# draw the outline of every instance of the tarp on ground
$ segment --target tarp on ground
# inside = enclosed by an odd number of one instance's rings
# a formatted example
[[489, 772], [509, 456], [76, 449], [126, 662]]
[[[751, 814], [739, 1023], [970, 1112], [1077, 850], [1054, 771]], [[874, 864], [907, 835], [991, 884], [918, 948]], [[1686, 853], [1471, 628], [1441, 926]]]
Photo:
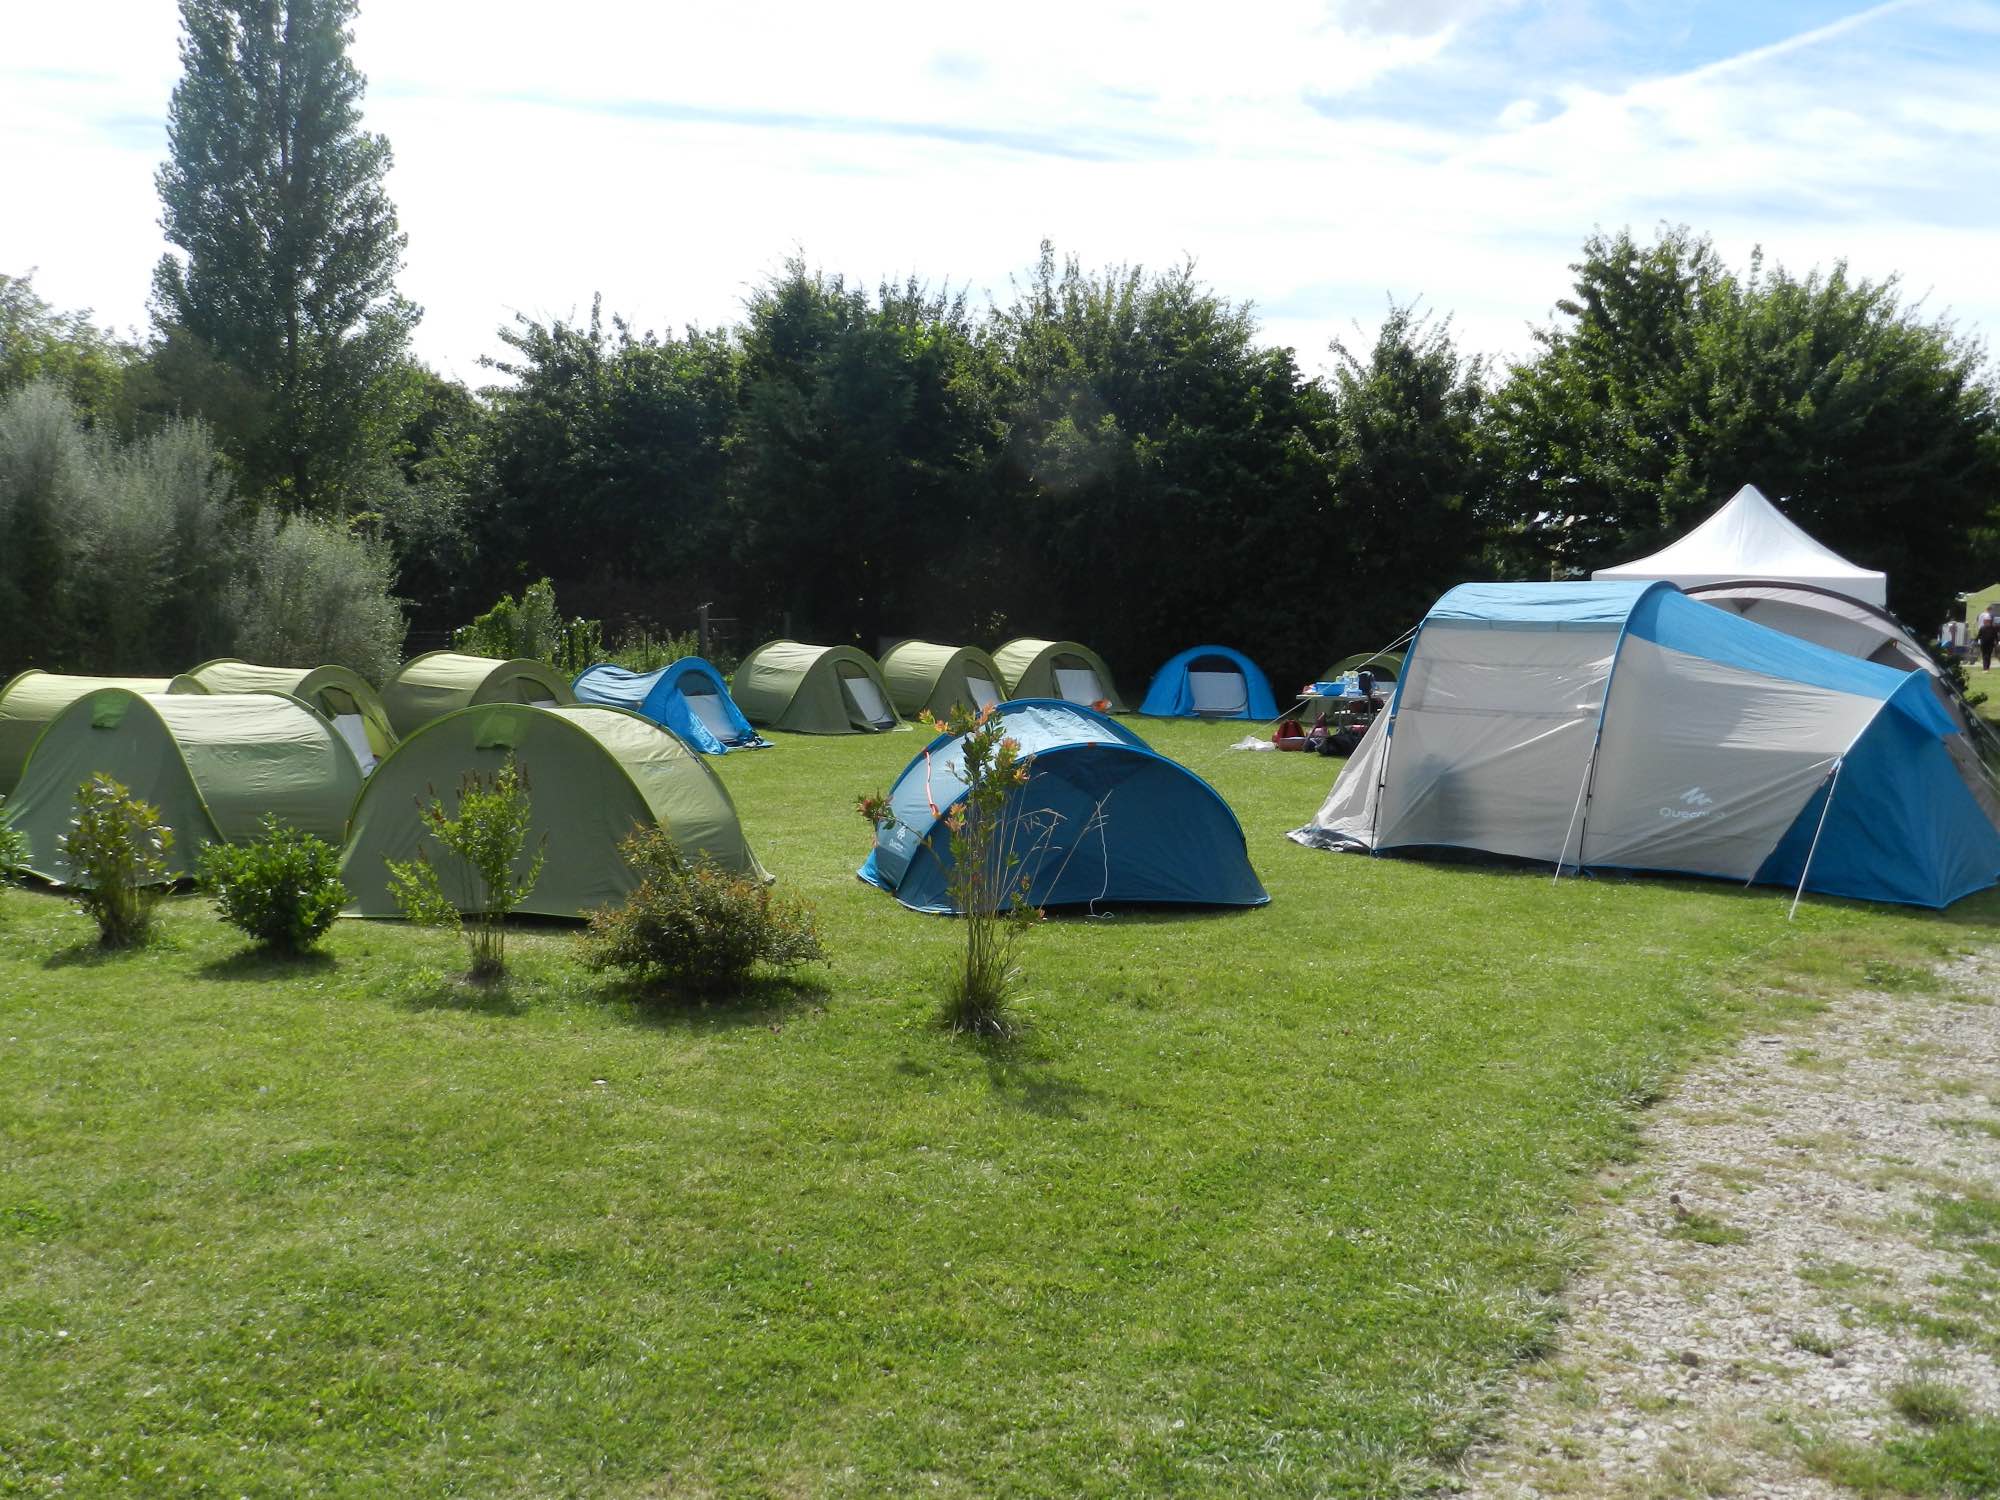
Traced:
[[1106, 662], [1094, 650], [1076, 641], [1023, 638], [1008, 641], [993, 656], [1003, 675], [1009, 699], [1054, 698], [1091, 708], [1103, 703], [1109, 713], [1128, 712]]
[[10, 820], [29, 837], [33, 873], [60, 884], [69, 877], [57, 847], [74, 814], [77, 790], [97, 773], [109, 774], [139, 799], [155, 806], [174, 836], [167, 863], [175, 878], [192, 877], [201, 851], [209, 843], [253, 841], [265, 816], [338, 846], [363, 778], [351, 749], [326, 718], [296, 699], [269, 693], [198, 695], [141, 694], [113, 687], [74, 700], [41, 735], [9, 807]]
[[172, 680], [168, 692], [219, 694], [271, 691], [299, 698], [327, 716], [352, 748], [365, 775], [397, 742], [380, 697], [365, 679], [347, 667], [331, 664], [310, 668], [288, 668], [264, 666], [230, 658], [211, 660]]
[[1277, 718], [1277, 709], [1266, 675], [1244, 654], [1226, 646], [1204, 645], [1182, 651], [1163, 665], [1153, 679], [1139, 712], [1145, 716], [1223, 718], [1268, 722]]
[[381, 696], [395, 733], [402, 739], [441, 715], [479, 703], [517, 703], [554, 708], [575, 702], [569, 684], [544, 662], [525, 659], [506, 660], [446, 651], [434, 651], [412, 658], [385, 684]]
[[906, 719], [925, 712], [946, 720], [957, 705], [976, 713], [996, 705], [1006, 695], [1002, 673], [991, 655], [976, 647], [946, 645], [911, 639], [895, 646], [882, 660], [881, 669], [892, 703]]
[[1804, 888], [1827, 894], [1939, 907], [2000, 881], [2000, 831], [1978, 761], [1921, 671], [1902, 672], [1793, 638], [1693, 600], [1668, 583], [1466, 584], [1445, 595], [1422, 623], [1395, 694], [1344, 768], [1315, 820], [1291, 836], [1314, 847], [1374, 850], [1466, 849], [1568, 867], [1674, 872]]
[[[1100, 712], [1058, 700], [1004, 702], [997, 710], [1027, 759], [1029, 778], [1010, 798], [1009, 816], [1022, 819], [1014, 845], [1035, 906], [1158, 904], [1256, 906], [1270, 900], [1249, 863], [1242, 827], [1211, 785]], [[949, 913], [950, 835], [944, 821], [966, 795], [961, 737], [940, 733], [911, 761], [888, 794], [894, 821], [878, 829], [876, 845], [857, 874], [914, 910]]]
[[759, 736], [734, 701], [720, 672], [701, 657], [688, 657], [651, 672], [637, 673], [609, 663], [587, 668], [572, 684], [576, 701], [629, 709], [667, 728], [704, 754], [721, 755], [733, 749], [769, 748], [771, 743]]
[[1593, 579], [1612, 581], [1667, 580], [1685, 589], [1701, 584], [1757, 579], [1807, 584], [1845, 594], [1879, 607], [1886, 604], [1886, 574], [1854, 564], [1820, 543], [1784, 515], [1752, 485], [1745, 485], [1710, 517], [1686, 535], [1653, 555], [1594, 571]]
[[594, 705], [571, 705], [550, 709], [514, 704], [481, 704], [441, 717], [405, 739], [377, 769], [354, 808], [341, 872], [351, 896], [348, 915], [391, 917], [402, 915], [389, 894], [387, 862], [413, 859], [421, 846], [434, 863], [454, 861], [422, 828], [417, 808], [435, 798], [452, 810], [462, 778], [471, 771], [491, 776], [513, 756], [530, 787], [532, 819], [524, 865], [536, 846], [546, 851], [542, 875], [518, 909], [525, 913], [572, 919], [629, 894], [637, 882], [617, 845], [637, 827], [661, 825], [690, 859], [706, 853], [724, 870], [761, 881], [769, 878], [746, 843], [731, 796], [703, 757], [663, 727], [626, 710]]
[[143, 693], [167, 692], [170, 679], [64, 675], [29, 669], [0, 686], [0, 798], [11, 795], [37, 738], [64, 708], [86, 694], [113, 687]]
[[890, 730], [900, 722], [878, 664], [867, 654], [852, 646], [822, 646], [788, 640], [774, 640], [757, 647], [738, 667], [730, 684], [737, 705], [752, 724], [797, 733], [830, 735]]

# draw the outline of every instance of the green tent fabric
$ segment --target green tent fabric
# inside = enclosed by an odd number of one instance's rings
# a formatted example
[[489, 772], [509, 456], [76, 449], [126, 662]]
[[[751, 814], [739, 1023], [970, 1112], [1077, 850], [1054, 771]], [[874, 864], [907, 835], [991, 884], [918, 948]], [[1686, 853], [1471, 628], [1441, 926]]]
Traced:
[[1339, 678], [1347, 672], [1367, 667], [1379, 679], [1395, 680], [1401, 677], [1405, 653], [1401, 651], [1385, 651], [1372, 653], [1358, 653], [1342, 658], [1326, 669], [1323, 680], [1331, 681]]
[[348, 742], [366, 774], [398, 741], [380, 698], [366, 680], [347, 667], [331, 664], [309, 669], [269, 667], [229, 658], [211, 660], [172, 680], [169, 693], [215, 693], [278, 692], [300, 699], [324, 714]]
[[495, 773], [511, 753], [529, 783], [532, 806], [529, 849], [541, 843], [547, 859], [539, 879], [519, 911], [570, 919], [628, 895], [637, 881], [616, 846], [637, 826], [662, 825], [690, 858], [707, 852], [722, 869], [762, 881], [770, 879], [747, 844], [728, 791], [703, 757], [669, 731], [630, 711], [592, 704], [547, 708], [485, 703], [447, 714], [407, 737], [375, 771], [353, 810], [341, 874], [350, 894], [349, 915], [389, 917], [402, 915], [390, 896], [386, 862], [411, 860], [422, 843], [433, 861], [450, 861], [422, 831], [417, 808], [437, 797], [449, 810], [466, 772]]
[[381, 696], [395, 735], [405, 738], [440, 716], [471, 705], [491, 703], [522, 703], [543, 706], [571, 705], [576, 701], [567, 682], [545, 663], [525, 659], [507, 660], [436, 650], [411, 659], [384, 686]]
[[23, 671], [0, 688], [0, 796], [11, 796], [20, 779], [22, 770], [38, 737], [62, 710], [82, 696], [101, 689], [117, 687], [144, 693], [165, 693], [169, 680], [58, 675], [36, 670]]
[[1966, 644], [1976, 646], [1977, 624], [1979, 615], [1989, 608], [2000, 607], [2000, 584], [1996, 584], [1971, 593], [1965, 597], [1963, 618], [1966, 629]]
[[993, 654], [1004, 676], [1008, 699], [1058, 699], [1089, 706], [1107, 702], [1111, 713], [1129, 712], [1119, 696], [1111, 672], [1102, 657], [1088, 647], [1073, 641], [1054, 641], [1022, 638], [1010, 641]]
[[363, 779], [347, 743], [324, 717], [296, 699], [268, 693], [217, 695], [148, 695], [108, 687], [78, 698], [60, 713], [40, 738], [9, 807], [10, 819], [30, 840], [32, 872], [57, 883], [66, 877], [56, 840], [70, 826], [78, 788], [100, 771], [116, 779], [138, 798], [155, 806], [175, 837], [167, 862], [175, 878], [191, 878], [202, 847], [215, 842], [239, 843], [253, 840], [267, 812], [285, 824], [338, 845]]
[[777, 639], [757, 647], [738, 667], [730, 683], [732, 697], [752, 724], [793, 732], [831, 735], [894, 729], [899, 720], [880, 666], [864, 652], [849, 646], [819, 646]]
[[977, 647], [956, 647], [911, 639], [896, 646], [881, 661], [881, 672], [896, 710], [907, 719], [923, 712], [947, 719], [953, 707], [960, 704], [974, 711], [986, 709], [1006, 696], [1003, 674], [990, 655]]

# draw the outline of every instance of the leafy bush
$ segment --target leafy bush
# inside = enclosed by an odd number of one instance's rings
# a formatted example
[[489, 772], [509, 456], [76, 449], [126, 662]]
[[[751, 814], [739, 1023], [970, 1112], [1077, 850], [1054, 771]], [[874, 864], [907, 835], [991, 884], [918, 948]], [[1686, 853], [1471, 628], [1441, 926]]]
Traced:
[[172, 881], [166, 857], [174, 842], [173, 831], [160, 821], [158, 809], [133, 798], [125, 786], [100, 772], [77, 790], [76, 815], [58, 845], [78, 907], [96, 920], [103, 947], [129, 947], [144, 940], [164, 885]]
[[220, 601], [237, 558], [232, 480], [209, 432], [201, 423], [172, 420], [145, 436], [122, 444], [107, 428], [86, 429], [78, 408], [52, 383], [36, 380], [0, 400], [0, 531], [9, 541], [0, 551], [0, 638], [19, 662], [129, 672], [178, 666], [231, 648], [231, 630]]
[[814, 911], [802, 901], [774, 896], [762, 883], [720, 870], [707, 854], [689, 862], [663, 828], [638, 829], [621, 843], [621, 853], [639, 876], [639, 884], [623, 904], [594, 910], [584, 942], [585, 961], [591, 968], [627, 970], [643, 984], [674, 992], [702, 995], [740, 991], [756, 962], [785, 968], [826, 957]]
[[0, 401], [0, 534], [8, 539], [0, 551], [0, 635], [14, 664], [67, 662], [75, 633], [69, 623], [71, 541], [64, 520], [80, 509], [90, 486], [91, 447], [74, 408], [53, 381], [35, 380]]
[[650, 672], [684, 658], [700, 654], [699, 635], [692, 631], [677, 635], [655, 636], [649, 628], [641, 627], [626, 634], [602, 659], [637, 673]]
[[[1019, 742], [1006, 734], [1004, 718], [990, 709], [975, 715], [960, 705], [948, 719], [926, 718], [931, 730], [958, 736], [966, 794], [944, 817], [950, 840], [947, 891], [951, 906], [965, 924], [966, 946], [948, 981], [942, 1020], [951, 1031], [1005, 1037], [1015, 1029], [1007, 1011], [1020, 975], [1013, 958], [1022, 935], [1044, 915], [1028, 902], [1033, 878], [1029, 866], [1047, 843], [1051, 826], [1046, 817], [1023, 807], [1015, 795], [1030, 780], [1031, 760], [1022, 756]], [[857, 811], [878, 830], [894, 820], [887, 797], [876, 794], [858, 798]]]
[[[473, 979], [497, 979], [504, 971], [505, 919], [535, 887], [545, 861], [545, 848], [538, 848], [525, 870], [517, 875], [531, 822], [531, 790], [524, 770], [511, 757], [491, 778], [469, 771], [460, 784], [457, 816], [448, 816], [437, 798], [419, 812], [427, 833], [451, 855], [450, 872], [457, 895], [447, 894], [438, 870], [421, 845], [415, 860], [388, 862], [391, 896], [413, 922], [464, 931], [469, 949]], [[468, 930], [462, 918], [473, 918]]]
[[235, 653], [253, 661], [345, 665], [378, 685], [395, 671], [407, 625], [401, 602], [394, 594], [395, 564], [387, 543], [352, 532], [339, 524], [303, 516], [278, 517], [267, 512], [257, 518], [244, 544], [242, 573], [226, 593], [225, 608], [233, 623]]
[[26, 867], [30, 852], [27, 837], [7, 821], [4, 805], [4, 798], [0, 798], [0, 887], [12, 883]]
[[507, 659], [534, 659], [545, 663], [571, 679], [589, 666], [606, 658], [600, 622], [578, 618], [565, 621], [559, 612], [551, 582], [546, 577], [525, 590], [519, 600], [504, 595], [490, 610], [453, 634], [453, 650]]
[[262, 946], [284, 953], [304, 953], [328, 931], [349, 896], [338, 877], [339, 852], [325, 841], [280, 824], [274, 816], [265, 816], [258, 840], [243, 846], [213, 844], [202, 851], [197, 871], [201, 886], [216, 898], [222, 917]]

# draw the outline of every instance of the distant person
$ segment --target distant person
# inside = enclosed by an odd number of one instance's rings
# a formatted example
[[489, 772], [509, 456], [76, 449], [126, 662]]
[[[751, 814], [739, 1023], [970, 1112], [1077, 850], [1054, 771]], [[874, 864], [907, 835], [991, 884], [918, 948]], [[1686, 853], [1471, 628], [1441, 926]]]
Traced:
[[1993, 657], [1996, 646], [2000, 646], [2000, 617], [1996, 617], [1992, 607], [1988, 606], [1978, 615], [1977, 642], [1981, 656], [1983, 670], [1991, 670]]

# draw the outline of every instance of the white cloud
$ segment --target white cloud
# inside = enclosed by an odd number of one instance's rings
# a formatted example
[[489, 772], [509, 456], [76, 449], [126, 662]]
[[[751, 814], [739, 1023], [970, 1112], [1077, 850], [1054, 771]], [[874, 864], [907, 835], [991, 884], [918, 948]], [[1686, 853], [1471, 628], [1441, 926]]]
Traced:
[[[733, 320], [745, 290], [792, 250], [866, 280], [913, 271], [1005, 295], [1044, 234], [1091, 262], [1195, 258], [1213, 285], [1266, 307], [1266, 330], [1317, 366], [1327, 339], [1379, 321], [1386, 297], [1423, 296], [1473, 348], [1517, 354], [1567, 282], [1565, 265], [1591, 228], [1686, 220], [1739, 260], [1755, 242], [1797, 267], [1848, 255], [1862, 274], [1903, 271], [1910, 287], [1986, 326], [2000, 323], [1990, 267], [2000, 260], [2000, 113], [1990, 89], [2000, 5], [1904, 3], [1671, 76], [1579, 87], [1523, 72], [1490, 105], [1451, 108], [1448, 87], [1498, 28], [1605, 28], [1608, 18], [1574, 0], [1511, 7], [1467, 0], [1396, 6], [1278, 0], [1226, 25], [1211, 6], [1083, 6], [1028, 0], [1001, 13], [896, 0], [842, 12], [806, 5], [664, 6], [571, 0], [554, 26], [545, 6], [505, 0], [467, 12], [442, 0], [371, 0], [360, 18], [355, 57], [370, 77], [369, 122], [396, 146], [392, 190], [411, 241], [405, 289], [427, 307], [421, 352], [467, 379], [510, 310], [564, 316], [602, 289], [608, 306], [653, 326]], [[158, 122], [177, 71], [172, 15], [154, 0], [107, 7], [43, 7], [26, 19], [28, 45], [0, 65], [0, 201], [37, 207], [0, 218], [0, 270], [38, 265], [45, 296], [138, 323], [159, 241], [150, 175], [165, 142]]]

